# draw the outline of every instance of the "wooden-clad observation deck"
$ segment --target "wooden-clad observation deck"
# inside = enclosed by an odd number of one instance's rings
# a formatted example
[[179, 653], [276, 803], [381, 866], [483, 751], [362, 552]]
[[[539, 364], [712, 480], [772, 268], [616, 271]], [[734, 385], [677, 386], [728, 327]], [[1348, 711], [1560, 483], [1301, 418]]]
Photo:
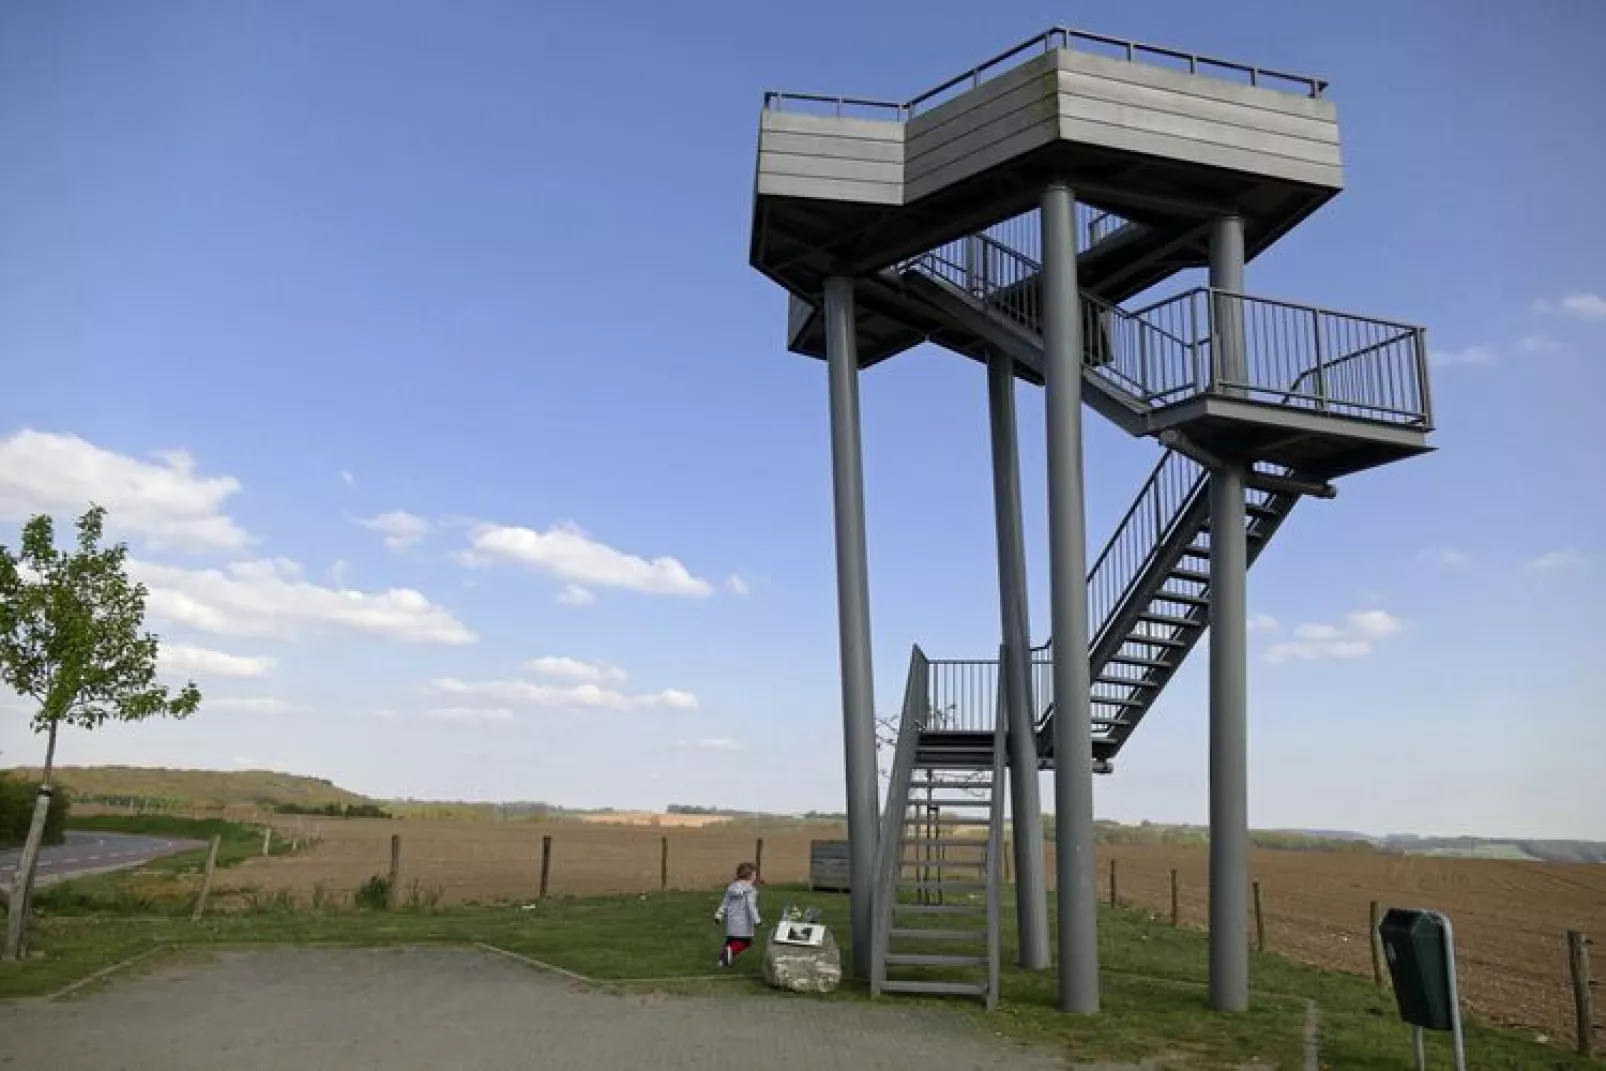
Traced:
[[[1343, 188], [1336, 108], [1323, 98], [1321, 81], [1058, 28], [1040, 35], [936, 89], [904, 103], [770, 93], [761, 117], [751, 254], [752, 264], [801, 298], [814, 298], [827, 274], [864, 275], [1021, 213], [1034, 205], [1046, 180], [1067, 177], [1081, 202], [1132, 222], [1122, 241], [1145, 235], [1172, 255], [1169, 270], [1203, 262], [1204, 231], [1211, 216], [1234, 212], [1245, 220], [1246, 256], [1258, 253]], [[1136, 291], [1129, 285], [1099, 296], [1116, 302]], [[1139, 271], [1133, 280], [1148, 286], [1156, 279]]]

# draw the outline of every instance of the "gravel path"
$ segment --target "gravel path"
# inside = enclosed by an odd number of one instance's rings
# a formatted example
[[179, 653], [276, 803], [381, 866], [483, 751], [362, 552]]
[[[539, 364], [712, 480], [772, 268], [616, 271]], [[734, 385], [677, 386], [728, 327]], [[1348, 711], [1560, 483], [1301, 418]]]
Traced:
[[1022, 1071], [1066, 1067], [1060, 1059], [956, 1025], [938, 1011], [766, 997], [691, 997], [596, 990], [480, 951], [445, 948], [346, 950], [284, 948], [185, 957], [68, 1000], [0, 1002], [0, 1067], [45, 1071], [114, 1068], [120, 1071], [336, 1071], [526, 1070], [531, 1067], [609, 1071], [613, 1069], [872, 1069], [920, 1071], [1008, 1067]]

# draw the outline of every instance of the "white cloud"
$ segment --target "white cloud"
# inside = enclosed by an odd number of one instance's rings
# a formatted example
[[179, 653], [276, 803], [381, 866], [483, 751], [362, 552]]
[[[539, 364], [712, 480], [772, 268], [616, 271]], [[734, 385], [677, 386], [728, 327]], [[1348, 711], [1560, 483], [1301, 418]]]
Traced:
[[340, 477], [344, 484], [348, 487], [356, 486], [356, 478], [352, 472], [348, 470], [341, 470]]
[[378, 709], [356, 710], [345, 712], [348, 717], [360, 719], [385, 720], [395, 720], [400, 716], [394, 709]]
[[744, 750], [744, 746], [738, 741], [728, 738], [705, 738], [693, 740], [678, 740], [675, 745], [677, 748], [724, 752], [732, 752]]
[[1470, 568], [1472, 564], [1472, 560], [1468, 554], [1452, 547], [1442, 546], [1434, 548], [1425, 549], [1418, 554], [1418, 560], [1443, 568], [1460, 570]]
[[478, 722], [503, 722], [513, 720], [513, 711], [505, 707], [479, 707], [455, 706], [429, 709], [423, 712], [424, 717], [433, 719], [467, 723]]
[[349, 563], [343, 559], [334, 561], [329, 570], [330, 577], [337, 589], [345, 589], [349, 568]]
[[577, 607], [590, 606], [597, 601], [596, 595], [587, 589], [573, 584], [568, 584], [560, 591], [556, 599], [559, 604]]
[[1606, 297], [1590, 292], [1571, 292], [1558, 299], [1538, 299], [1534, 304], [1535, 311], [1544, 315], [1563, 315], [1586, 321], [1597, 321], [1606, 320]]
[[726, 581], [727, 588], [734, 594], [738, 596], [747, 596], [751, 591], [751, 587], [749, 583], [739, 575], [733, 573]]
[[693, 576], [681, 562], [671, 557], [646, 558], [629, 554], [589, 538], [579, 527], [567, 523], [554, 526], [545, 532], [523, 527], [483, 524], [475, 526], [470, 533], [470, 549], [460, 557], [468, 564], [483, 565], [498, 561], [522, 565], [574, 584], [627, 589], [650, 594], [701, 597], [712, 594], [710, 582]]
[[150, 547], [205, 551], [239, 550], [251, 544], [250, 536], [220, 509], [226, 500], [240, 490], [240, 482], [232, 477], [202, 477], [196, 474], [194, 460], [181, 450], [156, 453], [157, 464], [102, 449], [76, 436], [23, 429], [0, 441], [0, 521], [21, 521], [36, 513], [77, 517], [92, 503], [107, 507], [109, 528], [138, 534]]
[[1429, 355], [1430, 361], [1435, 366], [1444, 367], [1474, 365], [1489, 365], [1497, 362], [1498, 356], [1496, 352], [1488, 347], [1475, 345], [1461, 350], [1431, 350]]
[[628, 710], [664, 707], [685, 710], [696, 710], [699, 702], [692, 693], [674, 689], [667, 689], [652, 693], [629, 694], [588, 682], [569, 685], [538, 684], [520, 680], [502, 680], [470, 682], [447, 676], [430, 681], [427, 688], [435, 694], [453, 697], [465, 702], [525, 709], [572, 710], [585, 709]]
[[382, 534], [386, 548], [399, 551], [419, 542], [433, 529], [429, 519], [401, 510], [393, 510], [357, 522], [365, 527]]
[[202, 676], [243, 677], [261, 677], [267, 675], [277, 662], [274, 658], [267, 656], [240, 656], [179, 643], [161, 642], [159, 649], [159, 664], [161, 669], [172, 674], [198, 674]]
[[252, 714], [285, 714], [307, 711], [307, 707], [270, 697], [231, 697], [211, 699], [203, 697], [200, 712], [219, 711]]
[[1568, 547], [1549, 552], [1530, 561], [1524, 566], [1525, 570], [1533, 572], [1555, 572], [1580, 567], [1588, 562], [1588, 557], [1575, 548]]
[[1280, 627], [1280, 623], [1272, 615], [1261, 613], [1249, 615], [1247, 626], [1250, 631], [1277, 631]]
[[605, 681], [618, 681], [624, 679], [626, 673], [618, 667], [602, 662], [590, 662], [562, 656], [545, 656], [526, 662], [525, 668], [538, 675], [574, 681], [599, 683]]
[[222, 569], [193, 570], [131, 559], [131, 572], [149, 587], [149, 613], [168, 622], [222, 635], [294, 638], [305, 633], [337, 629], [412, 643], [455, 645], [474, 643], [477, 636], [451, 614], [414, 589], [399, 588], [378, 592], [330, 589], [307, 581], [296, 563], [282, 558], [235, 562]]
[[1341, 625], [1322, 623], [1303, 623], [1295, 629], [1296, 639], [1275, 644], [1267, 651], [1266, 660], [1272, 664], [1298, 660], [1311, 661], [1326, 659], [1357, 659], [1371, 654], [1375, 644], [1400, 632], [1404, 626], [1400, 620], [1384, 610], [1367, 610], [1348, 614]]
[[1518, 343], [1518, 350], [1524, 354], [1533, 355], [1554, 352], [1562, 348], [1560, 343], [1542, 332], [1538, 332], [1523, 336]]

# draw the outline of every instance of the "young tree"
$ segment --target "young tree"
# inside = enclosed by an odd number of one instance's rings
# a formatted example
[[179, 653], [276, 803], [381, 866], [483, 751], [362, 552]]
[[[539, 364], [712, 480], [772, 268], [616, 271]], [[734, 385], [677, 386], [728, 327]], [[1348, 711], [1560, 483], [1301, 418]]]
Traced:
[[3, 959], [20, 955], [39, 848], [50, 798], [58, 732], [62, 724], [93, 730], [109, 720], [135, 722], [154, 716], [186, 717], [198, 708], [202, 696], [192, 681], [175, 694], [156, 682], [158, 639], [142, 630], [147, 590], [126, 575], [127, 545], [101, 546], [106, 510], [94, 505], [77, 521], [77, 549], [58, 551], [51, 517], [39, 514], [25, 524], [18, 553], [0, 543], [0, 681], [39, 704], [31, 728], [47, 736], [43, 780], [23, 854], [12, 887]]

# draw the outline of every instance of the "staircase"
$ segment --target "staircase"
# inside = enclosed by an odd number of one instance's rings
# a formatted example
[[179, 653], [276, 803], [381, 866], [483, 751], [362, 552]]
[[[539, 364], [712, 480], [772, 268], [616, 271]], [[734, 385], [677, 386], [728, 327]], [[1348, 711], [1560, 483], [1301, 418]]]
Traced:
[[877, 910], [871, 992], [973, 997], [991, 1010], [997, 1003], [1000, 960], [1000, 908], [1004, 815], [1004, 723], [996, 718], [991, 734], [941, 732], [944, 715], [929, 706], [930, 664], [917, 647], [912, 654], [910, 676], [880, 837]]
[[[1199, 287], [1135, 311], [1111, 303], [1166, 276], [1196, 255], [1185, 232], [1098, 216], [1084, 223], [1090, 247], [1078, 260], [1082, 297], [1084, 402], [1128, 432], [1170, 443], [1089, 571], [1092, 750], [1096, 771], [1104, 773], [1209, 627], [1212, 533], [1209, 459], [1215, 443], [1227, 443], [1235, 459], [1249, 464], [1245, 516], [1248, 564], [1252, 565], [1303, 495], [1331, 496], [1330, 478], [1428, 449], [1421, 439], [1431, 427], [1422, 332], [1415, 328]], [[1006, 723], [998, 660], [930, 660], [915, 646], [882, 828], [872, 991], [965, 995], [995, 1002]], [[926, 331], [929, 340], [976, 359], [1003, 352], [1030, 383], [1044, 381], [1040, 266], [1029, 250], [1036, 222], [1022, 216], [889, 267], [868, 283], [872, 294], [892, 295], [879, 307]], [[1054, 766], [1053, 641], [1031, 652], [1039, 768]], [[1228, 380], [1214, 364], [1218, 338], [1235, 322], [1245, 338], [1245, 370]], [[1238, 408], [1212, 425], [1206, 406], [1220, 400]]]
[[[1092, 636], [1090, 658], [1094, 758], [1103, 773], [1208, 628], [1210, 552], [1209, 472], [1175, 450], [1167, 450], [1089, 572]], [[1299, 495], [1250, 488], [1246, 495], [1246, 535], [1250, 566], [1298, 502]], [[1033, 652], [1035, 693], [1039, 703], [1039, 752], [1050, 766], [1053, 758], [1053, 641]]]

